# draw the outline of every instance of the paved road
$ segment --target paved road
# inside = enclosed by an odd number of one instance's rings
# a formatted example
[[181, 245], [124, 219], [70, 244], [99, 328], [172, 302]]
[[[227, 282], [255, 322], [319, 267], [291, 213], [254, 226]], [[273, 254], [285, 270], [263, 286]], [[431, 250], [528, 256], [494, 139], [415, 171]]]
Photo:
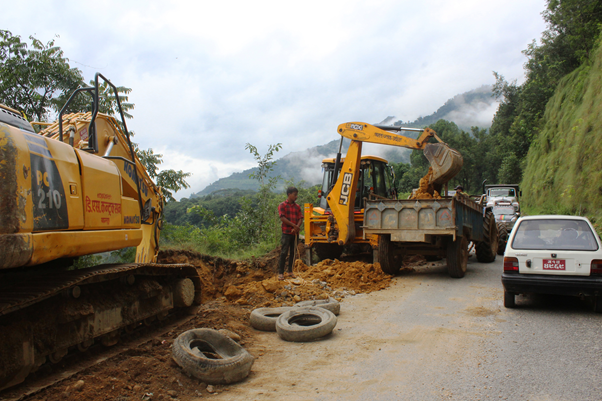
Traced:
[[421, 268], [395, 278], [393, 286], [387, 290], [345, 299], [335, 333], [326, 340], [303, 344], [282, 342], [274, 333], [263, 333], [250, 350], [258, 358], [247, 381], [229, 387], [213, 399], [250, 400], [254, 399], [305, 400], [436, 400], [445, 399], [468, 400], [504, 399], [513, 400], [602, 400], [602, 315], [595, 315], [589, 303], [572, 298], [543, 296], [517, 297], [519, 308], [512, 310], [503, 308], [500, 276], [502, 268], [501, 257], [493, 264], [479, 264], [471, 256], [466, 277], [458, 280], [447, 277], [445, 266]]

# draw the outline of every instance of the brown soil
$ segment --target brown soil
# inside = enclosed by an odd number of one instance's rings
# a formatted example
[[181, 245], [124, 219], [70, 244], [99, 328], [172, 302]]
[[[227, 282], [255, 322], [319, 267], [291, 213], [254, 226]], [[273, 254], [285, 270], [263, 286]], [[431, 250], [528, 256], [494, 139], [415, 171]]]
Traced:
[[427, 173], [424, 177], [420, 179], [419, 183], [419, 187], [412, 195], [409, 199], [441, 199], [440, 195], [433, 187], [431, 183], [433, 172], [432, 167], [430, 167]]
[[[355, 261], [351, 262], [326, 260], [314, 266], [307, 266], [297, 259], [294, 270], [297, 277], [279, 281], [276, 276], [279, 248], [266, 256], [243, 262], [210, 257], [189, 251], [162, 251], [159, 256], [159, 263], [188, 263], [198, 267], [203, 287], [202, 304], [197, 315], [184, 324], [137, 347], [85, 370], [26, 399], [53, 401], [67, 399], [90, 400], [165, 400], [172, 399], [189, 400], [209, 395], [207, 386], [198, 380], [187, 376], [172, 360], [170, 347], [176, 337], [184, 331], [193, 328], [227, 329], [239, 335], [243, 346], [252, 350], [258, 333], [248, 325], [249, 314], [256, 307], [291, 305], [302, 300], [321, 299], [331, 296], [341, 301], [347, 296], [380, 290], [390, 285], [391, 277], [383, 273], [379, 265]], [[418, 260], [408, 260], [409, 265]]]

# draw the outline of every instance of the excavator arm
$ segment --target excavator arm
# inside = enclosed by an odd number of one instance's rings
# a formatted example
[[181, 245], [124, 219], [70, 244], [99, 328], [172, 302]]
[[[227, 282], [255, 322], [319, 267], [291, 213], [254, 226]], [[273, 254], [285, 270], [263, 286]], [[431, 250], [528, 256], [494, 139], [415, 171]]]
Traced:
[[[429, 128], [422, 129], [395, 127], [381, 127], [361, 122], [340, 123], [337, 130], [340, 135], [351, 140], [342, 168], [327, 198], [328, 204], [336, 221], [338, 230], [337, 243], [342, 246], [348, 243], [355, 237], [354, 207], [360, 162], [363, 142], [402, 147], [423, 151], [430, 163], [433, 171], [431, 184], [441, 185], [447, 182], [457, 174], [461, 168], [463, 163], [461, 155], [456, 151], [450, 148]], [[390, 131], [417, 131], [422, 133], [416, 140]], [[431, 138], [437, 139], [438, 143], [428, 143]], [[339, 154], [337, 160], [341, 159]]]

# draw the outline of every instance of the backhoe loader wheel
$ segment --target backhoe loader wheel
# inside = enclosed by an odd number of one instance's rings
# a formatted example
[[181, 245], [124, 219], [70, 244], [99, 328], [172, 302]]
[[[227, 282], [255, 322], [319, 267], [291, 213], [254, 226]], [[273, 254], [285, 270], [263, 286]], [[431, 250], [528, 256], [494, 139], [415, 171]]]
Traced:
[[391, 275], [397, 275], [401, 267], [402, 257], [396, 249], [395, 245], [391, 243], [390, 236], [388, 235], [381, 235], [379, 239], [378, 254], [378, 260], [383, 271], [384, 272]]
[[499, 223], [497, 224], [498, 232], [498, 248], [497, 253], [498, 255], [502, 255], [504, 254], [508, 238], [508, 231], [506, 225], [503, 223]]
[[468, 252], [468, 244], [469, 242], [466, 236], [456, 237], [456, 241], [449, 241], [447, 245], [447, 258], [448, 274], [453, 278], [463, 278], [467, 270]]
[[481, 263], [490, 263], [495, 261], [498, 250], [498, 231], [494, 216], [492, 212], [488, 211], [484, 217], [483, 240], [475, 244], [477, 260]]

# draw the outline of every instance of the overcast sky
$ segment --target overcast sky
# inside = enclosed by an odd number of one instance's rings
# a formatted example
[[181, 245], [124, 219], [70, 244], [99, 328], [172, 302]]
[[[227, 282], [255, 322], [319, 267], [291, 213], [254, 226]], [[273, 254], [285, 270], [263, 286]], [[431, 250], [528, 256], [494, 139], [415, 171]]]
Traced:
[[191, 189], [177, 193], [177, 199], [199, 191], [219, 178], [254, 166], [254, 160], [244, 148], [248, 141], [265, 154], [269, 144], [283, 143], [278, 157], [337, 139], [336, 126], [346, 121], [378, 122], [391, 115], [405, 121], [433, 113], [452, 96], [495, 82], [492, 70], [522, 83], [525, 58], [521, 51], [546, 28], [541, 14], [546, 4], [544, 0], [440, 0], [304, 1], [129, 1], [43, 1], [23, 0], [5, 3], [0, 14], [0, 27], [26, 39], [30, 34], [45, 42], [58, 35], [57, 44], [88, 82], [98, 70], [116, 85], [133, 88], [130, 99], [136, 106], [128, 127], [136, 132], [135, 142], [164, 155], [164, 167], [192, 172]]

